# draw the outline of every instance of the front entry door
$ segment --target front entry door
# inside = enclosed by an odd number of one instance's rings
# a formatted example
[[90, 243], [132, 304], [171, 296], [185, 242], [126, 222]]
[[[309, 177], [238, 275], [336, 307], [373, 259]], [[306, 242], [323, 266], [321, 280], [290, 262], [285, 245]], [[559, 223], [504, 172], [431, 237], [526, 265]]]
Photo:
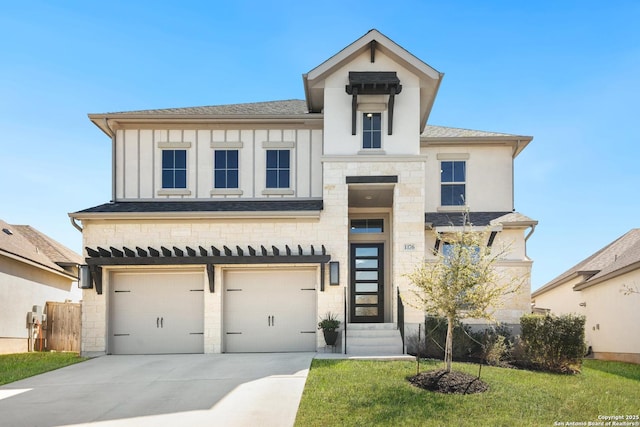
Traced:
[[350, 304], [351, 310], [350, 315], [352, 323], [382, 323], [384, 319], [384, 273], [383, 269], [384, 261], [384, 245], [380, 243], [373, 244], [360, 243], [351, 245], [350, 252]]

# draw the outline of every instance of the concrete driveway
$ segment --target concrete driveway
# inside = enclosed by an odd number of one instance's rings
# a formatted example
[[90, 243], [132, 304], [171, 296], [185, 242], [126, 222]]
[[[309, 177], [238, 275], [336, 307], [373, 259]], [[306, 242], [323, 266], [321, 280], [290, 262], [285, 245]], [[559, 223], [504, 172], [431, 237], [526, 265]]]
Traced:
[[315, 353], [280, 353], [272, 354], [143, 355], [137, 356], [104, 356], [0, 387], [0, 426], [52, 426], [75, 425], [108, 426], [289, 426], [293, 425], [310, 364]]

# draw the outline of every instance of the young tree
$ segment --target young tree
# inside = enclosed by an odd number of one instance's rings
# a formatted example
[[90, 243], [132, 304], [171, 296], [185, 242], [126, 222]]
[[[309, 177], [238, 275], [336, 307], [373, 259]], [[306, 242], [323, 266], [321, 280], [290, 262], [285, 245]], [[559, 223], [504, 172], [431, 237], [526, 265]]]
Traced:
[[418, 289], [413, 291], [419, 303], [426, 313], [437, 314], [446, 318], [448, 323], [445, 351], [446, 371], [451, 373], [453, 330], [455, 322], [465, 318], [479, 318], [495, 321], [493, 314], [500, 306], [507, 295], [518, 291], [522, 283], [521, 279], [506, 277], [500, 274], [495, 267], [496, 262], [504, 256], [509, 248], [488, 247], [490, 230], [474, 231], [465, 228], [461, 231], [436, 236], [443, 244], [443, 251], [434, 253], [437, 259], [424, 261], [406, 276]]

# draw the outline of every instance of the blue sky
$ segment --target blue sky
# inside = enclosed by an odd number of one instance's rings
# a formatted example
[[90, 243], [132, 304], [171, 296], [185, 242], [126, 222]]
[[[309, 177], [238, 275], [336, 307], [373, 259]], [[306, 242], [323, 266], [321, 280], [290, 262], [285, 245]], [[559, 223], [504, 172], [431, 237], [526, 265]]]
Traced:
[[528, 255], [534, 260], [532, 289], [540, 286], [632, 228], [640, 227], [638, 133], [640, 89], [640, 7], [639, 1], [552, 1], [530, 2], [500, 1], [372, 1], [356, 4], [328, 0], [319, 2], [282, 1], [178, 2], [136, 1], [26, 1], [5, 3], [0, 18], [0, 131], [3, 138], [0, 173], [0, 218], [10, 223], [31, 225], [80, 253], [82, 235], [69, 224], [68, 213], [110, 201], [111, 163], [110, 140], [87, 120], [88, 113], [304, 98], [301, 76], [374, 27], [445, 75], [429, 124], [535, 136], [533, 141], [516, 160], [516, 209], [540, 222], [529, 242]]

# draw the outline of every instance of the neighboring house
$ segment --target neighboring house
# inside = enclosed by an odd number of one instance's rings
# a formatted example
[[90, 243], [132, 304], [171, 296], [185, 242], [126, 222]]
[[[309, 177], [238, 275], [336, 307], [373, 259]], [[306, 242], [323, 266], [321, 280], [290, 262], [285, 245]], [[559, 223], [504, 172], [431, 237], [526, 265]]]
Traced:
[[[640, 229], [633, 229], [532, 293], [532, 303], [535, 312], [549, 312], [556, 315], [567, 314], [586, 315], [585, 333], [587, 342], [595, 358], [640, 363], [640, 335], [636, 326], [640, 323], [640, 292], [640, 263]], [[637, 291], [629, 294], [628, 289]]]
[[28, 351], [29, 328], [27, 326], [27, 314], [37, 305], [44, 309], [46, 301], [79, 301], [81, 293], [77, 286], [77, 266], [83, 263], [82, 257], [69, 249], [28, 225], [11, 225], [1, 220], [0, 221], [0, 353], [15, 353]]
[[[302, 76], [306, 99], [201, 107], [90, 114], [89, 119], [111, 138], [113, 150], [113, 202], [69, 214], [82, 231], [90, 277], [83, 299], [83, 353], [115, 353], [313, 351], [325, 345], [316, 327], [319, 317], [330, 311], [348, 322], [347, 342], [338, 345], [349, 353], [402, 352], [398, 327], [405, 323], [407, 332], [424, 320], [424, 312], [409, 305], [412, 293], [405, 275], [439, 246], [431, 230], [446, 231], [461, 225], [462, 213], [468, 210], [471, 223], [480, 228], [492, 226], [494, 245], [510, 244], [512, 249], [500, 266], [526, 279], [521, 293], [509, 299], [499, 314], [500, 320], [516, 324], [529, 307], [531, 260], [525, 255], [526, 239], [537, 222], [514, 212], [513, 161], [533, 137], [426, 125], [443, 75], [374, 29]], [[388, 336], [377, 341], [365, 340], [364, 336]], [[404, 301], [404, 317], [398, 298], [399, 293]]]

